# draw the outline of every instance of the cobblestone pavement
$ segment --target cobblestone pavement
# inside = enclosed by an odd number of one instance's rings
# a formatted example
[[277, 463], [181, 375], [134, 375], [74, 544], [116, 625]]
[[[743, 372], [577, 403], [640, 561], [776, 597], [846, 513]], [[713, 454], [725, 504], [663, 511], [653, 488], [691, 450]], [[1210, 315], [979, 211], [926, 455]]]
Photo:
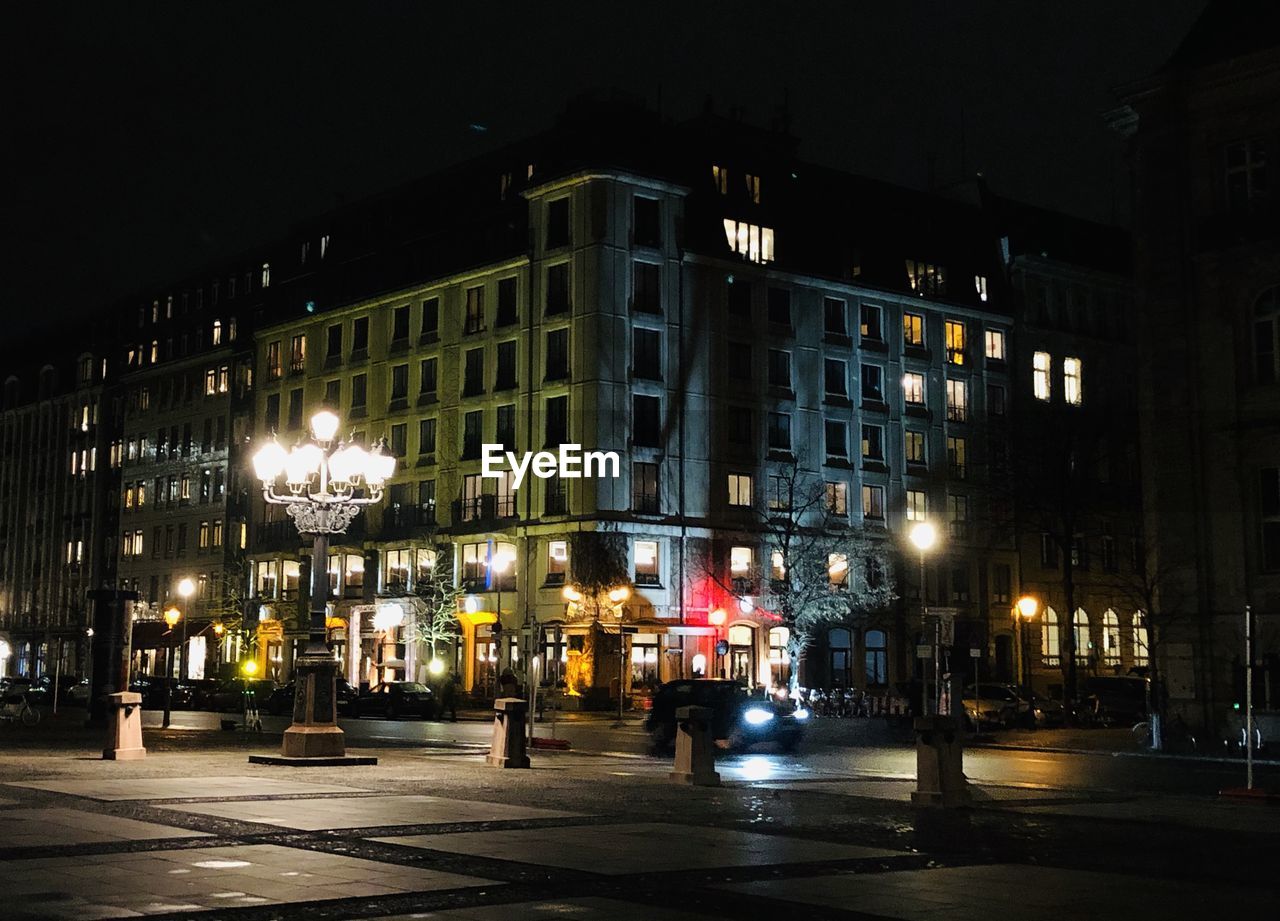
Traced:
[[973, 808], [945, 813], [914, 810], [904, 778], [805, 767], [804, 760], [766, 754], [723, 759], [721, 788], [691, 788], [670, 784], [664, 761], [617, 755], [535, 752], [532, 770], [494, 770], [473, 752], [399, 747], [380, 750], [377, 767], [288, 769], [246, 763], [254, 740], [149, 734], [147, 759], [131, 763], [105, 762], [73, 744], [0, 750], [0, 918], [10, 921], [131, 917], [261, 919], [277, 918], [646, 919], [793, 917], [878, 919], [1201, 918], [1229, 907], [1234, 916], [1269, 916], [1276, 895], [1270, 864], [1280, 837], [1273, 809], [1196, 797], [1108, 794], [1030, 784], [978, 787]]

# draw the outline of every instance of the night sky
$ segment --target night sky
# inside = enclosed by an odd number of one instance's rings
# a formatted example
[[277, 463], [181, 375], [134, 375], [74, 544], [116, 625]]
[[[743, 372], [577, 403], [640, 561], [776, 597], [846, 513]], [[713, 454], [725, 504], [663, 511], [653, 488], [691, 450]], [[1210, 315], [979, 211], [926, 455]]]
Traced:
[[1116, 103], [1111, 88], [1157, 70], [1195, 20], [1206, 0], [1125, 0], [748, 3], [596, 3], [456, 4], [158, 4], [6, 5], [5, 145], [10, 149], [5, 258], [0, 299], [11, 333], [46, 329], [49, 320], [79, 316], [277, 236], [296, 220], [542, 129], [580, 92], [618, 88], [675, 117], [697, 113], [709, 95], [722, 113], [736, 105], [751, 122], [768, 123], [786, 97], [804, 158], [923, 188], [981, 170], [999, 193], [1101, 220], [1126, 220], [1128, 190], [1119, 144], [1100, 115]]

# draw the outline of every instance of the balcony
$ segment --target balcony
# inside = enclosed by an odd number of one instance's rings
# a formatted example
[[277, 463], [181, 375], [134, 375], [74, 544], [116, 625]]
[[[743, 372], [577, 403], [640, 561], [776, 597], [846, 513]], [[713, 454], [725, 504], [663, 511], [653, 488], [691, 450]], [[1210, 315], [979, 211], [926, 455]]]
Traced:
[[479, 496], [455, 500], [451, 504], [451, 518], [454, 530], [464, 532], [482, 531], [496, 527], [500, 521], [497, 512], [497, 497], [493, 495], [483, 495]]
[[253, 532], [253, 547], [256, 552], [286, 550], [297, 550], [304, 542], [292, 521], [287, 519], [267, 522], [258, 522], [255, 526]]
[[435, 528], [436, 522], [434, 508], [425, 508], [416, 505], [387, 507], [383, 512], [380, 536], [385, 538], [410, 536], [419, 530]]

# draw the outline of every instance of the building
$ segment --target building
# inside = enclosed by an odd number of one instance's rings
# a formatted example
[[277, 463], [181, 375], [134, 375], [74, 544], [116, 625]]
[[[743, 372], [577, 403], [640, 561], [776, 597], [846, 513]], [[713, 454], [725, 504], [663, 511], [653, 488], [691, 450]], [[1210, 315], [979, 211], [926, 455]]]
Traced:
[[1128, 136], [1134, 179], [1141, 441], [1146, 539], [1157, 605], [1153, 612], [1154, 643], [1170, 704], [1193, 724], [1215, 726], [1243, 696], [1244, 611], [1250, 605], [1258, 622], [1258, 706], [1276, 707], [1277, 629], [1280, 608], [1280, 212], [1273, 159], [1280, 133], [1280, 13], [1274, 4], [1212, 2], [1165, 67], [1144, 82], [1125, 88], [1113, 124]]

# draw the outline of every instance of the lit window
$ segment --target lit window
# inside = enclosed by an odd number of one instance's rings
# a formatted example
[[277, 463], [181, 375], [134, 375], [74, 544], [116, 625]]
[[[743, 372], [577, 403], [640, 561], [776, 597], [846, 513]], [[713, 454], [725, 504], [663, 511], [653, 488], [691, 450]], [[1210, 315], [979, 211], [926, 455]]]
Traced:
[[269, 263], [263, 263], [261, 269], [261, 287], [266, 288], [270, 286], [270, 268]]
[[847, 517], [847, 484], [843, 482], [825, 482], [825, 504], [828, 513], [838, 517]]
[[281, 344], [278, 340], [268, 343], [267, 348], [266, 362], [267, 368], [267, 376], [268, 380], [278, 380], [282, 375], [282, 361]]
[[847, 587], [848, 581], [849, 567], [847, 554], [839, 552], [828, 553], [828, 574], [830, 583], [833, 588], [842, 588]]
[[1078, 405], [1082, 404], [1082, 363], [1079, 358], [1069, 357], [1063, 359], [1064, 389], [1064, 397], [1069, 404]]
[[292, 373], [299, 373], [305, 370], [306, 337], [303, 334], [292, 336], [290, 347], [290, 369]]
[[906, 520], [910, 522], [925, 521], [927, 513], [927, 493], [922, 490], [906, 490]]
[[876, 485], [862, 485], [862, 499], [863, 515], [865, 519], [884, 520], [884, 487]]
[[1087, 613], [1081, 608], [1077, 608], [1073, 621], [1073, 632], [1075, 647], [1075, 657], [1077, 664], [1087, 664], [1091, 647], [1089, 628], [1089, 619]]
[[906, 269], [911, 290], [923, 296], [944, 294], [946, 290], [945, 270], [942, 266], [921, 261], [907, 259], [906, 264]]
[[780, 581], [786, 578], [786, 574], [785, 557], [782, 551], [774, 549], [771, 553], [771, 578], [775, 581]]
[[1059, 627], [1057, 615], [1052, 607], [1046, 607], [1042, 626], [1041, 649], [1043, 664], [1047, 666], [1056, 666], [1060, 664], [1060, 642]]
[[1006, 357], [1006, 337], [1004, 331], [987, 329], [985, 333], [985, 356], [988, 360], [997, 361], [1004, 361]]
[[1119, 622], [1116, 613], [1109, 608], [1103, 615], [1102, 628], [1102, 660], [1104, 665], [1117, 666], [1121, 664], [1121, 642]]
[[1033, 356], [1033, 393], [1036, 398], [1043, 401], [1048, 401], [1051, 397], [1051, 364], [1052, 360], [1050, 354], [1046, 352], [1035, 352]]
[[222, 340], [222, 322], [219, 320], [213, 320], [211, 328], [211, 344], [215, 346], [220, 345]]
[[737, 507], [749, 507], [752, 503], [753, 485], [751, 476], [742, 474], [728, 474], [729, 505]]
[[980, 301], [985, 302], [988, 300], [987, 280], [986, 276], [980, 275], [975, 275], [975, 289]]
[[728, 171], [723, 167], [716, 165], [712, 165], [713, 178], [717, 191], [723, 195], [727, 194]]
[[751, 572], [753, 563], [753, 551], [751, 547], [741, 546], [731, 547], [730, 562], [730, 571], [736, 577], [745, 576]]
[[723, 222], [727, 241], [731, 250], [756, 263], [772, 263], [775, 258], [773, 229], [731, 219], [726, 217]]
[[924, 329], [924, 317], [918, 314], [910, 313], [903, 313], [903, 332], [904, 346], [919, 348], [923, 348], [925, 344]]
[[649, 540], [636, 540], [635, 545], [635, 559], [634, 580], [637, 585], [660, 585], [659, 570], [659, 554], [657, 541]]
[[215, 395], [217, 388], [217, 372], [215, 368], [208, 368], [205, 374], [205, 386], [204, 391], [206, 396]]
[[949, 364], [961, 365], [965, 364], [965, 327], [963, 322], [948, 320], [944, 324], [944, 332], [947, 360]]
[[1138, 612], [1133, 615], [1131, 623], [1133, 638], [1132, 642], [1133, 662], [1134, 666], [1145, 666], [1149, 664], [1150, 657], [1149, 646], [1149, 636], [1144, 613]]
[[908, 430], [904, 432], [904, 450], [906, 463], [914, 465], [926, 465], [927, 461], [925, 433], [916, 431]]
[[547, 584], [562, 584], [565, 578], [568, 556], [567, 541], [561, 540], [553, 540], [548, 542], [547, 559]]
[[968, 415], [968, 396], [967, 381], [949, 380], [946, 383], [946, 394], [947, 420], [955, 422], [966, 422]]
[[745, 180], [748, 197], [752, 203], [759, 204], [761, 199], [761, 182], [760, 177], [750, 174], [745, 174]]
[[909, 372], [904, 374], [902, 382], [904, 399], [904, 403], [908, 405], [923, 406], [925, 402], [925, 381], [923, 373]]

